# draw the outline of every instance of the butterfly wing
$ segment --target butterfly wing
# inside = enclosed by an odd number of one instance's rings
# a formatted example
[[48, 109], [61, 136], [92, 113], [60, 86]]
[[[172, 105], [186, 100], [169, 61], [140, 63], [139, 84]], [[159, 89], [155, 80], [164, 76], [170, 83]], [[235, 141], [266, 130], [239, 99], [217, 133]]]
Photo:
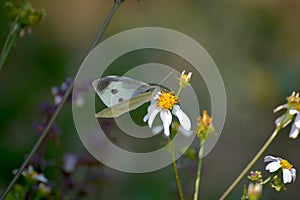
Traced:
[[95, 114], [96, 117], [106, 118], [110, 118], [117, 117], [129, 111], [133, 110], [137, 108], [143, 104], [151, 100], [153, 92], [148, 92], [141, 94], [134, 97], [130, 99], [124, 101], [112, 107], [109, 107]]
[[157, 87], [150, 86], [150, 85], [140, 81], [126, 77], [112, 76], [109, 76], [94, 80], [92, 84], [94, 89], [103, 102], [108, 108], [105, 109], [99, 112], [94, 116], [98, 117], [107, 118], [117, 117], [125, 113], [135, 109], [147, 102], [151, 100], [153, 94]]
[[94, 89], [103, 102], [107, 107], [112, 107], [124, 101], [126, 101], [136, 96], [147, 92], [153, 89], [150, 85], [140, 81], [126, 77], [112, 76], [108, 76], [98, 79], [96, 79], [92, 84]]

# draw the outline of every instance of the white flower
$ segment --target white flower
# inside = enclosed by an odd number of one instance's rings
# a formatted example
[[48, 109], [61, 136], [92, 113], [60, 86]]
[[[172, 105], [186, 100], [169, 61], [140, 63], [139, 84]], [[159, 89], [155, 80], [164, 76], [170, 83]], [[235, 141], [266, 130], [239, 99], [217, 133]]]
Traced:
[[282, 126], [283, 128], [285, 127], [294, 120], [294, 122], [292, 125], [289, 137], [295, 139], [297, 138], [300, 132], [300, 102], [299, 93], [295, 94], [297, 93], [293, 92], [292, 95], [287, 98], [288, 100], [288, 104], [285, 104], [277, 107], [277, 108], [273, 111], [276, 112], [283, 109], [289, 109], [289, 115], [285, 117], [285, 115], [283, 115], [276, 119], [275, 123], [277, 127], [278, 126], [280, 125], [282, 120], [285, 118], [286, 119], [282, 122]]
[[[45, 178], [44, 174], [40, 174], [34, 170], [34, 169], [30, 164], [27, 169], [24, 169], [23, 173], [22, 171], [22, 175], [33, 180], [39, 181], [45, 183], [49, 182], [48, 181], [46, 177]], [[13, 172], [14, 174], [17, 173], [17, 170], [14, 170]]]
[[[144, 117], [143, 121], [145, 122], [148, 121], [148, 124], [151, 129], [154, 120], [157, 114], [160, 113], [160, 117], [163, 123], [164, 130], [164, 134], [169, 137], [170, 132], [169, 128], [172, 122], [172, 114], [174, 114], [178, 119], [181, 125], [185, 130], [189, 131], [191, 128], [191, 122], [187, 115], [182, 111], [179, 105], [175, 105], [179, 102], [178, 101], [177, 97], [175, 96], [173, 92], [159, 91], [155, 96], [147, 110], [148, 112]], [[169, 111], [172, 110], [172, 113]]]
[[296, 178], [296, 170], [287, 160], [277, 157], [270, 156], [266, 156], [264, 159], [264, 162], [271, 162], [266, 165], [265, 169], [271, 173], [276, 171], [280, 169], [281, 167], [282, 171], [283, 177], [283, 182], [284, 184], [289, 183], [293, 181], [294, 182]]

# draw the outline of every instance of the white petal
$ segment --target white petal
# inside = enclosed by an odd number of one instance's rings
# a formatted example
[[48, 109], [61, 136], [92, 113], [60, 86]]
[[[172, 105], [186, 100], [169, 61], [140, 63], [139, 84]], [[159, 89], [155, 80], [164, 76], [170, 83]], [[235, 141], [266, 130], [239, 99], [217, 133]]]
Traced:
[[150, 110], [152, 111], [148, 113], [149, 115], [148, 124], [151, 129], [154, 120], [156, 116], [160, 110], [158, 107], [154, 106], [152, 110]]
[[179, 119], [180, 124], [184, 129], [189, 131], [191, 128], [191, 122], [188, 116], [182, 111], [178, 105], [174, 105], [173, 108], [172, 112], [176, 117], [177, 115], [178, 121]]
[[164, 127], [162, 126], [156, 126], [152, 128], [152, 133], [155, 135], [159, 133], [163, 130]]
[[156, 106], [155, 104], [150, 104], [147, 109], [148, 114], [149, 113], [153, 111], [151, 110], [154, 110]]
[[47, 183], [48, 181], [43, 174], [41, 174], [33, 176], [34, 179], [44, 183]]
[[279, 161], [281, 160], [273, 156], [265, 156], [264, 158], [264, 162], [267, 162], [276, 161], [274, 162]]
[[150, 114], [155, 107], [155, 104], [152, 104], [152, 103], [148, 106], [147, 110], [147, 114], [144, 116], [143, 121], [146, 122], [149, 118], [149, 112]]
[[274, 162], [271, 162], [267, 165], [266, 165], [265, 169], [270, 172], [271, 172], [271, 173], [276, 171], [281, 167], [280, 162], [276, 162], [278, 161]]
[[183, 70], [181, 74], [181, 76], [182, 78], [185, 73], [185, 70]]
[[293, 181], [294, 182], [296, 178], [296, 169], [293, 168], [290, 170], [292, 175]]
[[279, 111], [280, 110], [284, 108], [288, 108], [288, 105], [286, 104], [282, 105], [281, 105], [274, 109], [273, 113], [274, 111], [274, 113]]
[[146, 114], [143, 119], [144, 123], [145, 122], [149, 119], [149, 114]]
[[290, 170], [286, 169], [282, 169], [283, 175], [283, 183], [286, 183], [284, 184], [289, 183], [292, 181], [292, 172], [291, 174]]
[[163, 123], [164, 129], [164, 134], [167, 136], [171, 135], [170, 134], [170, 127], [172, 120], [172, 115], [170, 111], [168, 109], [167, 111], [163, 110], [160, 113], [160, 117]]
[[300, 130], [300, 113], [298, 113], [294, 120], [294, 123], [298, 130], [299, 128]]
[[152, 98], [151, 103], [154, 103], [152, 104], [156, 103], [157, 99], [161, 96], [159, 95], [162, 95], [160, 91], [159, 91], [154, 95], [153, 96], [153, 100]]
[[299, 113], [299, 111], [293, 108], [292, 107], [289, 111], [290, 116], [291, 115], [294, 115], [298, 113]]
[[299, 133], [299, 128], [298, 130], [295, 124], [293, 124], [291, 128], [291, 130], [289, 136], [290, 138], [295, 139], [298, 137]]
[[295, 118], [294, 120], [294, 124], [293, 122], [289, 136], [290, 138], [295, 139], [298, 137], [300, 130], [300, 114], [298, 113]]

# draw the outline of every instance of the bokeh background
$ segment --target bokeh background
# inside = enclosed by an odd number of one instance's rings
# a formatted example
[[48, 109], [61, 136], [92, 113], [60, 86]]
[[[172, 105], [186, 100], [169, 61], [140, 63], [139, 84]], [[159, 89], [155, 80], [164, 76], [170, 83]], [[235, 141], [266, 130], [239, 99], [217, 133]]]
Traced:
[[[225, 1], [173, 0], [143, 0], [139, 2], [132, 0], [127, 0], [119, 8], [106, 31], [103, 39], [132, 28], [151, 26], [170, 28], [186, 34], [201, 43], [214, 60], [222, 75], [227, 94], [227, 113], [225, 126], [218, 142], [211, 153], [204, 160], [200, 195], [200, 199], [218, 199], [264, 143], [275, 128], [274, 121], [279, 114], [273, 114], [273, 110], [276, 106], [285, 102], [285, 98], [293, 91], [299, 91], [300, 81], [300, 0], [251, 0], [246, 1], [230, 0]], [[91, 43], [113, 4], [113, 0], [73, 0], [57, 1], [36, 0], [32, 2], [35, 7], [45, 9], [47, 14], [42, 23], [33, 28], [33, 33], [18, 40], [0, 73], [0, 192], [4, 189], [12, 178], [12, 170], [18, 168], [26, 155], [39, 136], [33, 128], [35, 123], [41, 120], [38, 111], [40, 104], [54, 101], [50, 90], [54, 86], [58, 86], [68, 77], [73, 77]], [[177, 199], [175, 180], [171, 166], [155, 172], [144, 174], [127, 174], [102, 166], [103, 182], [87, 199]], [[59, 145], [50, 143], [46, 146], [45, 160], [61, 160], [65, 153], [87, 154], [77, 134], [73, 123], [71, 106], [66, 104], [56, 121], [61, 130]], [[300, 143], [299, 139], [295, 140], [288, 139], [289, 127], [280, 133], [265, 155], [269, 154], [286, 158], [297, 168], [300, 164], [298, 152]], [[196, 161], [179, 160], [182, 165], [183, 186], [189, 200], [192, 196]], [[295, 182], [287, 186], [287, 191], [277, 193], [271, 189], [264, 190], [263, 199], [288, 199], [299, 196], [300, 179]], [[2, 47], [9, 30], [7, 19], [3, 8], [6, 1], [1, 1], [0, 10], [0, 43]], [[60, 171], [59, 162], [53, 163], [44, 172], [49, 179], [56, 183], [60, 182]], [[109, 73], [122, 74], [124, 69], [121, 65], [129, 66], [138, 59], [142, 60], [140, 56], [132, 55]], [[243, 183], [249, 183], [245, 178], [227, 199], [240, 199], [242, 193]], [[263, 158], [253, 168], [263, 170]], [[199, 92], [199, 96], [204, 95], [203, 99], [209, 99], [206, 93]], [[145, 57], [145, 62], [152, 59], [148, 53]], [[79, 172], [78, 176], [85, 176], [86, 172]], [[204, 104], [209, 108], [209, 101], [205, 100]], [[163, 58], [157, 51], [154, 56]], [[175, 64], [167, 58], [169, 65]]]

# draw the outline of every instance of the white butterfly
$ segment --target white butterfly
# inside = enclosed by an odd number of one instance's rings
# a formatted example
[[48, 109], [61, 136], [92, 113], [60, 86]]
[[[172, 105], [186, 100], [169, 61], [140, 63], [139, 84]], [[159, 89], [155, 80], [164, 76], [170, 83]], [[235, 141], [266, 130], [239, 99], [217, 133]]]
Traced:
[[103, 102], [108, 108], [105, 109], [95, 114], [96, 117], [109, 118], [117, 117], [125, 113], [135, 109], [147, 102], [151, 100], [154, 92], [158, 87], [152, 86], [146, 83], [133, 79], [127, 77], [119, 76], [108, 76], [94, 80], [92, 84], [94, 89]]

